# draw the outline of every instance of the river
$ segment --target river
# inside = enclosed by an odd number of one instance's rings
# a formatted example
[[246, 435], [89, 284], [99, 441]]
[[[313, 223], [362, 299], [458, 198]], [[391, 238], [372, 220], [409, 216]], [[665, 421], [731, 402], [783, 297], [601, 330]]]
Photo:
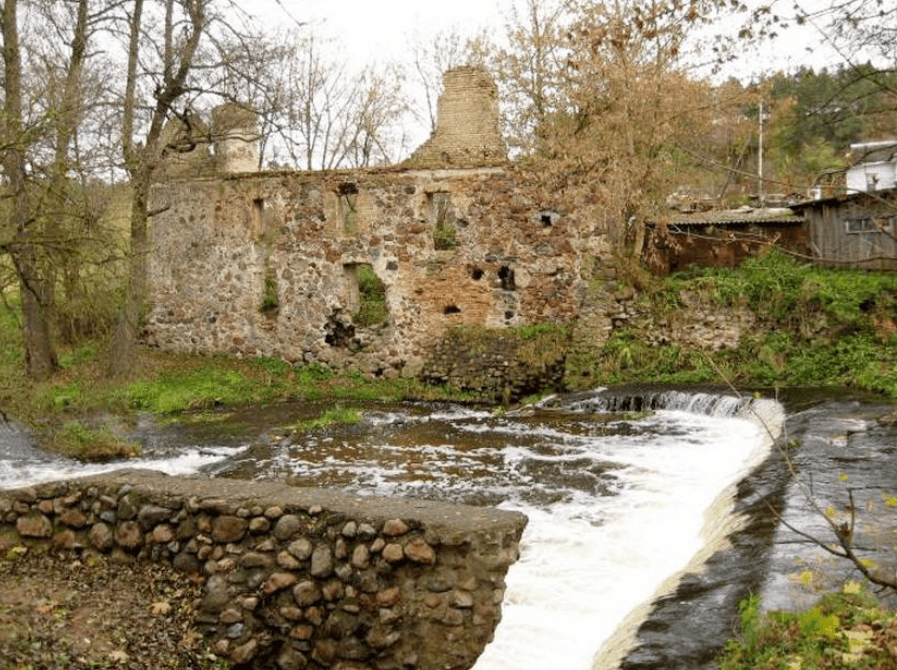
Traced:
[[[792, 456], [796, 469], [813, 473], [816, 494], [835, 499], [842, 493], [845, 470], [866, 497], [881, 497], [897, 468], [891, 452], [897, 444], [895, 427], [877, 421], [889, 408], [872, 402], [798, 394], [781, 402], [737, 397], [717, 391], [631, 389], [552, 397], [522, 410], [496, 411], [451, 405], [410, 404], [369, 406], [360, 424], [294, 433], [288, 427], [312, 412], [308, 405], [288, 405], [185, 416], [182, 422], [161, 426], [145, 420], [134, 432], [145, 446], [143, 458], [120, 463], [86, 466], [41, 453], [18, 431], [0, 425], [0, 488], [125, 467], [148, 467], [173, 474], [203, 472], [213, 476], [282, 480], [299, 485], [336, 487], [365, 495], [408, 496], [503, 507], [524, 512], [531, 519], [522, 541], [520, 560], [510, 570], [501, 624], [475, 669], [706, 668], [733, 627], [738, 601], [751, 592], [760, 592], [768, 606], [783, 607], [808, 602], [819, 587], [852, 577], [777, 523], [769, 504], [816, 534], [826, 531], [809, 511], [773, 440], [803, 442]], [[865, 548], [887, 562], [894, 551], [879, 529], [860, 538]], [[815, 580], [795, 580], [810, 567]]]

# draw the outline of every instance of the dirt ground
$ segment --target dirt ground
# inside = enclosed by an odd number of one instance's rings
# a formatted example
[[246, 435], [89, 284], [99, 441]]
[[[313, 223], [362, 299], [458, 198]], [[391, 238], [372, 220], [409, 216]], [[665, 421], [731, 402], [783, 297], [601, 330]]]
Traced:
[[210, 653], [205, 640], [192, 627], [194, 600], [199, 596], [199, 587], [184, 576], [154, 565], [116, 565], [99, 558], [79, 560], [63, 559], [13, 550], [0, 558], [0, 670], [114, 668], [118, 670], [223, 668], [227, 665]]

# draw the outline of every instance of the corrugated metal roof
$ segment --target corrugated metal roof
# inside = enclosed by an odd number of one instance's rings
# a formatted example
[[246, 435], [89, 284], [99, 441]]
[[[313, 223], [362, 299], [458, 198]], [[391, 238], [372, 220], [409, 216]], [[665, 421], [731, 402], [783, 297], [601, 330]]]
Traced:
[[669, 225], [685, 226], [708, 225], [746, 225], [760, 223], [776, 223], [789, 224], [802, 222], [802, 217], [796, 214], [790, 208], [761, 208], [744, 207], [734, 210], [712, 210], [704, 212], [686, 213], [673, 213], [668, 220]]
[[874, 200], [891, 200], [897, 196], [897, 188], [889, 188], [872, 191], [863, 191], [846, 194], [842, 194], [821, 199], [809, 200], [805, 202], [793, 205], [790, 208], [796, 212], [824, 204], [832, 206], [843, 203], [855, 200], [860, 200], [865, 197], [871, 198]]

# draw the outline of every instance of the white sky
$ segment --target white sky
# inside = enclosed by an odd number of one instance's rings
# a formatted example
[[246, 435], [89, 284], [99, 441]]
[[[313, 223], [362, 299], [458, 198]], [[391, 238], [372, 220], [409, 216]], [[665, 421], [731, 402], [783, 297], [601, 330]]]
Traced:
[[[287, 26], [294, 22], [307, 22], [317, 29], [323, 37], [334, 38], [348, 61], [358, 66], [372, 62], [400, 62], [406, 59], [412, 43], [429, 43], [436, 34], [454, 29], [462, 35], [473, 35], [487, 27], [500, 37], [507, 17], [515, 4], [523, 6], [524, 0], [448, 0], [444, 2], [429, 0], [253, 0], [249, 13], [256, 13], [272, 25]], [[832, 62], [833, 54], [823, 49], [810, 49], [811, 44], [818, 45], [821, 35], [811, 26], [797, 27], [792, 24], [774, 44], [763, 43], [745, 44], [740, 71], [787, 70], [803, 65], [819, 68]], [[786, 14], [790, 13], [791, 0], [751, 0], [752, 4], [771, 4], [774, 10]], [[833, 0], [802, 0], [800, 4], [807, 9], [829, 6]], [[731, 31], [733, 23], [724, 28]]]
[[399, 61], [409, 52], [409, 45], [415, 42], [427, 43], [438, 33], [457, 27], [459, 33], [475, 34], [479, 28], [492, 26], [498, 28], [503, 26], [502, 15], [509, 12], [516, 0], [449, 0], [443, 3], [430, 0], [279, 0], [255, 0], [249, 13], [257, 12], [276, 24], [287, 25], [293, 20], [319, 26], [322, 36], [335, 38], [344, 49], [347, 59], [352, 63]]
[[[322, 38], [333, 41], [327, 51], [356, 68], [369, 64], [409, 63], [412, 44], [431, 44], [436, 34], [454, 32], [464, 36], [474, 36], [485, 28], [500, 42], [509, 16], [514, 6], [525, 7], [526, 0], [448, 0], [444, 2], [429, 0], [253, 0], [244, 9], [275, 28], [307, 23]], [[743, 80], [754, 78], [762, 71], [791, 70], [803, 65], [818, 69], [835, 61], [829, 49], [809, 49], [811, 44], [819, 45], [820, 35], [812, 26], [796, 27], [792, 24], [774, 44], [764, 42], [744, 43], [739, 63], [729, 67], [721, 77], [736, 76]], [[407, 124], [414, 147], [425, 139], [429, 130], [423, 119]], [[736, 32], [745, 15], [705, 28], [711, 36], [716, 32]], [[774, 10], [788, 14], [794, 0], [748, 0], [756, 4], [772, 4]], [[800, 0], [806, 9], [829, 6], [833, 0]]]

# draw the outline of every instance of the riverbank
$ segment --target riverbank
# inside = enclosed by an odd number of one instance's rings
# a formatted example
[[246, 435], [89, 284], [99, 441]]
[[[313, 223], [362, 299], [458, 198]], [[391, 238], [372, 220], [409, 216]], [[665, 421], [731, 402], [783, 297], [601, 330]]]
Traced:
[[725, 383], [743, 387], [839, 387], [869, 391], [897, 401], [897, 273], [826, 269], [803, 264], [775, 250], [734, 269], [692, 268], [665, 278], [654, 277], [635, 267], [614, 281], [593, 286], [595, 296], [610, 291], [615, 301], [610, 331], [601, 339], [593, 332], [582, 332], [567, 366], [567, 381], [581, 385], [644, 382], [680, 384]]
[[[49, 381], [35, 385], [27, 378], [15, 300], [0, 302], [0, 415], [15, 419], [35, 429], [43, 446], [86, 461], [131, 456], [138, 447], [125, 439], [134, 416], [141, 412], [162, 415], [219, 406], [269, 404], [293, 399], [322, 403], [322, 421], [353, 420], [352, 404], [365, 401], [438, 400], [491, 403], [524, 399], [513, 392], [517, 379], [502, 380], [503, 370], [513, 370], [527, 393], [582, 389], [638, 382], [681, 384], [716, 383], [742, 388], [811, 387], [843, 387], [870, 392], [897, 401], [897, 274], [813, 268], [774, 251], [737, 269], [695, 269], [663, 279], [633, 267], [607, 282], [595, 279], [580, 322], [566, 326], [542, 326], [496, 331], [473, 328], [449, 332], [445, 341], [463, 365], [421, 378], [385, 379], [331, 371], [318, 365], [294, 365], [277, 359], [175, 354], [147, 348], [139, 349], [128, 379], [111, 379], [103, 375], [107, 356], [103, 339], [84, 339], [61, 349], [59, 372]], [[602, 300], [601, 310], [614, 316], [602, 328], [591, 322], [586, 313]], [[479, 361], [495, 349], [510, 349], [514, 360]], [[430, 369], [443, 368], [452, 357], [443, 355]], [[540, 368], [527, 376], [525, 367]]]
[[89, 561], [37, 552], [10, 549], [0, 562], [0, 670], [43, 668], [47, 670], [79, 670], [91, 668], [127, 668], [131, 670], [195, 670], [227, 667], [211, 651], [208, 643], [194, 627], [194, 601], [201, 597], [201, 587], [184, 575], [149, 564], [119, 564], [95, 556]]
[[[233, 459], [230, 465], [230, 475], [246, 479], [256, 478], [289, 480], [293, 483], [339, 487], [343, 486], [343, 471], [350, 471], [353, 463], [358, 464], [360, 459], [364, 472], [374, 473], [377, 464], [389, 471], [399, 473], [412, 471], [433, 477], [437, 475], [439, 460], [431, 449], [418, 451], [408, 435], [397, 435], [395, 431], [414, 431], [416, 425], [424, 430], [427, 437], [421, 444], [431, 444], [433, 439], [438, 444], [464, 445], [469, 443], [462, 437], [446, 434], [437, 421], [430, 418], [415, 421], [415, 412], [426, 412], [420, 405], [408, 406], [404, 413], [394, 407], [384, 407], [374, 412], [358, 426], [334, 426], [326, 430], [315, 430], [305, 437], [299, 433], [286, 439], [282, 431], [273, 431], [270, 439], [254, 441], [251, 449]], [[882, 428], [875, 428], [888, 408], [884, 405], [870, 408], [861, 416], [856, 413], [852, 394], [840, 401], [841, 410], [835, 411], [817, 395], [792, 397], [784, 393], [782, 400], [792, 407], [811, 405], [814, 409], [812, 414], [804, 414], [800, 424], [815, 428], [822, 417], [827, 423], [847, 412], [846, 416], [833, 423], [825, 434], [815, 435], [811, 440], [795, 426], [789, 433], [805, 444], [796, 454], [813, 467], [813, 480], [818, 488], [824, 484], [823, 480], [833, 479], [836, 486], [840, 481], [838, 474], [842, 472], [849, 473], [851, 482], [868, 488], [853, 470], [845, 470], [849, 466], [840, 463], [839, 450], [840, 440], [861, 441], [855, 446], [877, 473], [883, 469], [875, 466], [880, 460], [870, 459], [870, 445], [865, 442], [869, 437], [879, 436], [876, 442], [886, 448], [895, 443]], [[584, 428], [576, 421], [550, 410], [540, 419], [536, 417], [529, 418], [530, 412], [493, 413], [456, 408], [454, 416], [471, 415], [471, 419], [478, 427], [481, 422], [494, 423], [501, 428], [495, 438], [496, 442], [490, 452], [498, 453], [509, 445], [509, 434], [520, 436], [531, 433], [540, 456], [545, 456], [545, 433], [537, 431], [540, 421], [546, 421], [551, 433], [562, 429], [572, 431], [570, 437], [559, 440], [566, 450], [582, 441]], [[712, 622], [722, 627], [722, 639], [733, 631], [734, 609], [711, 617], [709, 608], [686, 605], [680, 605], [682, 611], [702, 612], [699, 626], [702, 632], [701, 639], [706, 638]], [[403, 445], [391, 455], [397, 459], [394, 465], [389, 459], [389, 451], [375, 455], [369, 453], [369, 447], [357, 448], [353, 446], [363, 430], [373, 431], [377, 434], [376, 444]], [[278, 421], [272, 421], [268, 413], [279, 411], [280, 404], [266, 409], [246, 409], [258, 417], [258, 423], [246, 434], [258, 436], [263, 427], [281, 425]], [[565, 458], [562, 462], [576, 463], [570, 483], [577, 483], [590, 487], [590, 470], [583, 467], [588, 461]], [[446, 472], [457, 472], [466, 482], [476, 473], [491, 473], [494, 468], [473, 466], [465, 457], [463, 469], [449, 466]], [[233, 411], [221, 409], [214, 412], [186, 413], [178, 418], [189, 421], [198, 417], [203, 423], [215, 415], [240, 421]], [[825, 477], [819, 472], [820, 460], [815, 451], [808, 450], [816, 445], [837, 460], [832, 469], [826, 470]], [[404, 495], [444, 494], [445, 486], [427, 486], [425, 481], [420, 489], [403, 489]], [[658, 396], [648, 388], [626, 392], [628, 397], [639, 398], [650, 405], [651, 399]], [[484, 449], [484, 433], [478, 428], [470, 437], [469, 447], [479, 449]], [[695, 589], [695, 582], [690, 579], [685, 597], [677, 593], [673, 599], [675, 603], [694, 597], [696, 591], [704, 591], [703, 587]], [[793, 560], [785, 560], [780, 574], [784, 576], [795, 572]], [[507, 422], [523, 419], [529, 428], [509, 429]], [[477, 497], [480, 504], [496, 504], [497, 500], [486, 493]], [[556, 470], [524, 468], [524, 473], [546, 475]], [[587, 429], [590, 434], [601, 435], [607, 428], [599, 424]], [[238, 462], [244, 461], [256, 469], [238, 475], [240, 466]], [[732, 575], [732, 564], [727, 560], [720, 563], [725, 569], [724, 579]], [[580, 394], [570, 397], [571, 402], [580, 403], [594, 394]], [[520, 437], [511, 441], [513, 453], [520, 453]], [[633, 524], [631, 517], [627, 515], [627, 527], [644, 529], [644, 523]], [[662, 439], [662, 431], [650, 439], [645, 445], [654, 445]], [[659, 452], [656, 457], [645, 459], [645, 464], [664, 461]], [[701, 397], [696, 391], [683, 390], [679, 395]], [[333, 479], [322, 472], [329, 468], [339, 476]], [[774, 469], [787, 479], [787, 472], [779, 465]], [[680, 643], [658, 645], [666, 651]], [[666, 665], [660, 667], [699, 667], [695, 665]], [[674, 635], [672, 639], [685, 640], [689, 635]], [[615, 463], [622, 458], [622, 454], [608, 460]], [[541, 487], [526, 486], [527, 490], [539, 491]], [[717, 452], [721, 442], [718, 438], [713, 453]], [[296, 417], [296, 412], [286, 412], [284, 416]], [[689, 621], [684, 614], [675, 620]], [[414, 458], [408, 458], [413, 454], [419, 454], [420, 462]], [[487, 492], [492, 490], [487, 486], [477, 489]], [[814, 569], [813, 585], [819, 578]], [[308, 403], [296, 403], [294, 407], [300, 408]], [[59, 567], [65, 569], [69, 562], [62, 562]], [[692, 515], [678, 515], [677, 518], [691, 518]], [[556, 474], [563, 475], [565, 469], [559, 468]], [[727, 444], [732, 435], [727, 433], [725, 440]], [[625, 403], [626, 407], [635, 407], [635, 403]], [[713, 481], [715, 477], [703, 477], [708, 481]], [[775, 588], [775, 592], [783, 592], [783, 588]], [[308, 482], [299, 481], [307, 476]], [[219, 444], [213, 437], [212, 444]], [[607, 527], [606, 522], [598, 528]], [[798, 553], [805, 554], [802, 548]]]

